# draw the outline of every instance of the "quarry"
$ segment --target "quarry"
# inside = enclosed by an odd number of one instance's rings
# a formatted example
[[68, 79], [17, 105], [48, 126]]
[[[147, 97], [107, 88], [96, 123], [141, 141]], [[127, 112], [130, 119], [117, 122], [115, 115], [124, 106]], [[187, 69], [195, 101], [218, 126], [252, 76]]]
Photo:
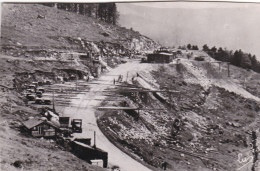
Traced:
[[238, 170], [242, 171], [259, 170], [258, 151], [259, 147], [260, 95], [260, 74], [252, 70], [238, 67], [226, 62], [217, 61], [203, 50], [195, 50], [164, 47], [158, 43], [134, 30], [107, 23], [94, 18], [59, 9], [55, 5], [51, 6], [39, 4], [2, 4], [0, 64], [0, 121], [0, 148], [1, 153], [0, 170], [51, 170], [144, 171], [152, 170], [156, 171], [165, 170], [180, 171], [193, 170], [197, 171], [218, 170]]

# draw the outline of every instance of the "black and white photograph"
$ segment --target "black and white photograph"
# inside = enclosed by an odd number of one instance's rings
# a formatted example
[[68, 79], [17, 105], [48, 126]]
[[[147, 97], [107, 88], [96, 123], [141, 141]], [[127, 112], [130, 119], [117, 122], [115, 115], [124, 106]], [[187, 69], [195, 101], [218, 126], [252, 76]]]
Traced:
[[1, 1], [0, 18], [1, 31], [0, 46], [0, 171], [173, 171], [260, 171], [260, 2], [252, 1], [126, 1], [121, 0], [103, 1], [32, 1]]

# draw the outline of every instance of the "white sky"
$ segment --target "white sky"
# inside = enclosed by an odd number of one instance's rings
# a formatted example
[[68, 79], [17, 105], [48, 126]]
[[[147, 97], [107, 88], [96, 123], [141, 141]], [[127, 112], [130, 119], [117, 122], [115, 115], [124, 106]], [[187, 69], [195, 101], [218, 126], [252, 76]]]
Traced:
[[255, 3], [244, 3], [232, 2], [234, 3], [226, 2], [191, 2], [185, 1], [187, 2], [141, 2], [135, 3], [135, 5], [151, 7], [156, 8], [187, 8], [192, 9], [211, 8], [237, 8], [241, 7], [246, 8], [251, 8], [257, 5], [259, 5], [260, 7], [260, 2], [259, 4]]
[[[260, 60], [260, 22], [259, 18], [260, 14], [260, 3], [247, 3], [213, 2], [151, 2], [147, 3], [143, 2], [137, 3], [118, 3], [123, 7], [122, 9], [118, 8], [123, 17], [121, 24], [128, 28], [132, 28], [153, 39], [169, 46], [174, 45], [181, 45], [189, 43], [195, 44], [201, 47], [204, 43], [210, 46], [226, 47], [231, 50], [240, 49], [246, 52], [256, 55]], [[155, 10], [151, 9], [153, 8], [158, 8]]]
[[[143, 2], [148, 1], [146, 2], [160, 1], [162, 0], [78, 0], [72, 1], [74, 0], [0, 0], [1, 3], [6, 2], [35, 2], [33, 3], [42, 2], [69, 2], [74, 3], [78, 2], [87, 3], [94, 2], [98, 3], [103, 2], [141, 2], [139, 1]], [[235, 2], [259, 2], [260, 4], [260, 0], [231, 0], [214, 0], [214, 2], [217, 1], [221, 2], [222, 1], [223, 1], [228, 2], [226, 1]], [[198, 1], [202, 2], [203, 1], [208, 2], [205, 0], [187, 0], [184, 2], [188, 2], [191, 3], [191, 1]], [[179, 1], [177, 0], [168, 0], [169, 3], [170, 2]], [[164, 0], [165, 3], [167, 0]], [[149, 6], [151, 5], [150, 3]], [[182, 1], [181, 3], [183, 3]], [[182, 0], [179, 0], [180, 1]]]

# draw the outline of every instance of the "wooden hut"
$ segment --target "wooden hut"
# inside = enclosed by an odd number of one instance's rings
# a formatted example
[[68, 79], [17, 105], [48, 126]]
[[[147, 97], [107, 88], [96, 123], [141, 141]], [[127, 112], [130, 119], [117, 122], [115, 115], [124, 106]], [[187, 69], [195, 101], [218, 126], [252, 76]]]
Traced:
[[23, 121], [23, 125], [26, 131], [31, 135], [35, 137], [42, 137], [49, 138], [54, 137], [60, 134], [60, 130], [59, 125], [54, 123], [55, 122], [47, 121], [47, 119], [43, 119], [33, 118], [34, 119], [30, 119], [24, 122]]
[[172, 62], [173, 58], [174, 58], [173, 53], [160, 52], [158, 53], [148, 54], [147, 57], [147, 62], [150, 63], [168, 63]]

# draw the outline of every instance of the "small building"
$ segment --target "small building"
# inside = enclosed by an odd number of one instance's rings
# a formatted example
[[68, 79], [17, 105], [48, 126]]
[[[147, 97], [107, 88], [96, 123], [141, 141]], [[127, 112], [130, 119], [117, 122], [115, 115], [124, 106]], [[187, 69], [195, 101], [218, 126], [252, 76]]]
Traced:
[[23, 125], [26, 131], [31, 135], [35, 137], [42, 137], [49, 138], [54, 137], [60, 134], [60, 129], [58, 125], [53, 122], [49, 121], [47, 121], [47, 119], [32, 118], [34, 119], [30, 119], [24, 122], [23, 121]]
[[[108, 153], [98, 148], [92, 147], [90, 145], [80, 142], [76, 140], [75, 140], [71, 142], [71, 144], [72, 152], [77, 156], [82, 159], [90, 163], [92, 163], [94, 164], [95, 160], [102, 160], [103, 168], [107, 168], [108, 162]], [[98, 162], [99, 164], [101, 163], [99, 162]], [[91, 161], [92, 159], [92, 162]]]
[[147, 62], [150, 63], [168, 63], [172, 62], [172, 61], [174, 57], [173, 53], [159, 52], [158, 53], [148, 54], [147, 57]]

